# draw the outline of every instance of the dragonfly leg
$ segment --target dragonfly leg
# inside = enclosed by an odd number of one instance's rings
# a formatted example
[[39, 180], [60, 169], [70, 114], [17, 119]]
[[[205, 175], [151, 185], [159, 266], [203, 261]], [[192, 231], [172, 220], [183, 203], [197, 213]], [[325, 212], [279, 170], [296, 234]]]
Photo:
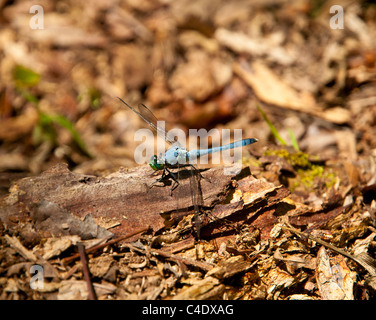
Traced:
[[186, 166], [190, 166], [194, 171], [198, 173], [199, 177], [203, 179], [209, 181], [207, 182], [211, 183], [211, 180], [210, 179], [205, 177], [201, 174], [200, 170], [198, 170], [195, 166], [191, 164], [187, 164]]
[[170, 196], [172, 196], [172, 192], [177, 188], [179, 184], [178, 180], [175, 175], [175, 174], [171, 172], [171, 171], [166, 168], [165, 170], [167, 171], [174, 182], [172, 186], [171, 187], [170, 192]]
[[210, 184], [212, 182], [209, 178], [205, 177], [204, 178], [201, 174], [201, 177], [205, 180], [207, 180]]
[[[173, 173], [168, 169], [167, 168], [163, 170], [162, 175], [161, 177], [152, 183], [149, 187], [150, 188], [152, 188], [155, 184], [164, 181], [162, 180], [166, 180], [167, 177], [171, 177], [171, 178], [173, 181], [170, 191], [170, 196], [172, 196], [172, 192], [178, 187], [179, 183], [174, 173]], [[165, 186], [166, 184], [162, 185]], [[168, 174], [165, 173], [167, 172]], [[161, 187], [163, 186], [158, 186]]]
[[155, 184], [160, 182], [164, 180], [166, 178], [167, 174], [165, 172], [166, 170], [164, 169], [162, 173], [162, 176], [151, 184], [149, 187], [152, 188]]

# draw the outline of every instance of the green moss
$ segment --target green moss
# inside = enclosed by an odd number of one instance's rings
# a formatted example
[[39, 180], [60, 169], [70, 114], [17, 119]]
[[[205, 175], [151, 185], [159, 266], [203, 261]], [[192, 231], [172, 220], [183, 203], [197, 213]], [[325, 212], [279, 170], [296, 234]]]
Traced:
[[319, 180], [324, 183], [327, 188], [333, 186], [336, 181], [336, 177], [334, 173], [330, 170], [326, 169], [323, 165], [315, 164], [309, 160], [310, 156], [306, 153], [299, 151], [300, 152], [291, 153], [285, 149], [281, 149], [277, 150], [267, 150], [265, 153], [266, 156], [277, 156], [286, 159], [293, 167], [297, 177], [289, 178], [288, 179], [290, 191], [293, 191], [300, 187], [302, 187], [308, 191], [310, 191], [317, 186]]
[[260, 167], [261, 165], [260, 161], [259, 161], [256, 159], [252, 157], [248, 157], [248, 158], [243, 157], [242, 160], [242, 164], [246, 166]]
[[300, 152], [290, 153], [288, 150], [284, 149], [280, 149], [278, 150], [267, 150], [265, 153], [266, 156], [274, 155], [285, 159], [295, 168], [296, 167], [307, 168], [311, 167], [312, 164], [309, 160], [309, 155], [303, 152], [299, 151]]

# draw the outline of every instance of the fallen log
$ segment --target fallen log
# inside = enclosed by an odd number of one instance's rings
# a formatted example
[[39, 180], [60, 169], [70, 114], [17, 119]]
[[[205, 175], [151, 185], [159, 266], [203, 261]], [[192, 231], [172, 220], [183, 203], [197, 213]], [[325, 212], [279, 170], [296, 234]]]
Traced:
[[[180, 170], [180, 185], [170, 194], [171, 181], [167, 180], [159, 187], [149, 187], [158, 178], [148, 166], [142, 166], [130, 169], [122, 169], [104, 177], [74, 173], [69, 170], [67, 164], [59, 164], [35, 177], [29, 177], [18, 180], [11, 186], [9, 194], [0, 201], [0, 217], [4, 225], [9, 226], [23, 219], [31, 220], [38, 231], [44, 232], [43, 236], [77, 234], [83, 239], [108, 237], [112, 232], [117, 236], [129, 235], [135, 230], [150, 227], [156, 232], [177, 222], [184, 216], [193, 212], [188, 170]], [[225, 175], [223, 166], [201, 171], [202, 176], [200, 180], [202, 195], [202, 208], [211, 212], [216, 221], [212, 220], [202, 225], [204, 235], [208, 237], [216, 234], [221, 235], [220, 229], [221, 219], [238, 224], [245, 221], [249, 224], [255, 223], [258, 228], [266, 228], [265, 237], [278, 218], [275, 214], [276, 204], [289, 194], [288, 190], [281, 186], [277, 186], [251, 176], [249, 168], [245, 168], [237, 175]], [[263, 213], [266, 215], [262, 220], [259, 216]], [[232, 188], [233, 193], [228, 197]]]

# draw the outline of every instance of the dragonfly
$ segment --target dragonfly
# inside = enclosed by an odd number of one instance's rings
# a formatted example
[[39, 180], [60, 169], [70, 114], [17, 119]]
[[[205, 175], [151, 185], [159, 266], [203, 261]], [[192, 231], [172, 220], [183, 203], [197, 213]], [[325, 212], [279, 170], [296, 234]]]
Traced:
[[200, 237], [199, 232], [199, 206], [201, 205], [200, 196], [200, 180], [196, 177], [202, 177], [197, 168], [191, 163], [202, 156], [221, 151], [231, 149], [242, 147], [252, 144], [259, 140], [255, 138], [250, 138], [241, 140], [225, 145], [213, 148], [193, 150], [189, 151], [178, 142], [176, 138], [167, 132], [160, 126], [158, 126], [158, 120], [149, 108], [147, 108], [144, 104], [140, 104], [137, 110], [128, 104], [122, 99], [118, 97], [121, 102], [145, 121], [159, 136], [167, 141], [171, 146], [165, 153], [158, 156], [154, 154], [151, 158], [149, 164], [154, 171], [162, 171], [162, 176], [154, 182], [151, 186], [166, 179], [167, 177], [171, 177], [173, 181], [170, 191], [170, 195], [180, 185], [175, 173], [169, 169], [179, 169], [185, 167], [191, 167], [190, 182], [191, 194], [195, 215], [196, 234], [198, 238]]

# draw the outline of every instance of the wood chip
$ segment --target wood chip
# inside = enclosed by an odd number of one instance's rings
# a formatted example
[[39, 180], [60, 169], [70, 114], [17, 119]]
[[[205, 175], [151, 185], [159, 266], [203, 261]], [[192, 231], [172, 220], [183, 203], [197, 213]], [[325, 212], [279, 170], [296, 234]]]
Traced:
[[18, 252], [21, 256], [27, 260], [34, 262], [35, 262], [38, 260], [36, 256], [32, 252], [25, 248], [22, 244], [15, 236], [11, 237], [10, 236], [6, 234], [4, 237], [10, 246]]

